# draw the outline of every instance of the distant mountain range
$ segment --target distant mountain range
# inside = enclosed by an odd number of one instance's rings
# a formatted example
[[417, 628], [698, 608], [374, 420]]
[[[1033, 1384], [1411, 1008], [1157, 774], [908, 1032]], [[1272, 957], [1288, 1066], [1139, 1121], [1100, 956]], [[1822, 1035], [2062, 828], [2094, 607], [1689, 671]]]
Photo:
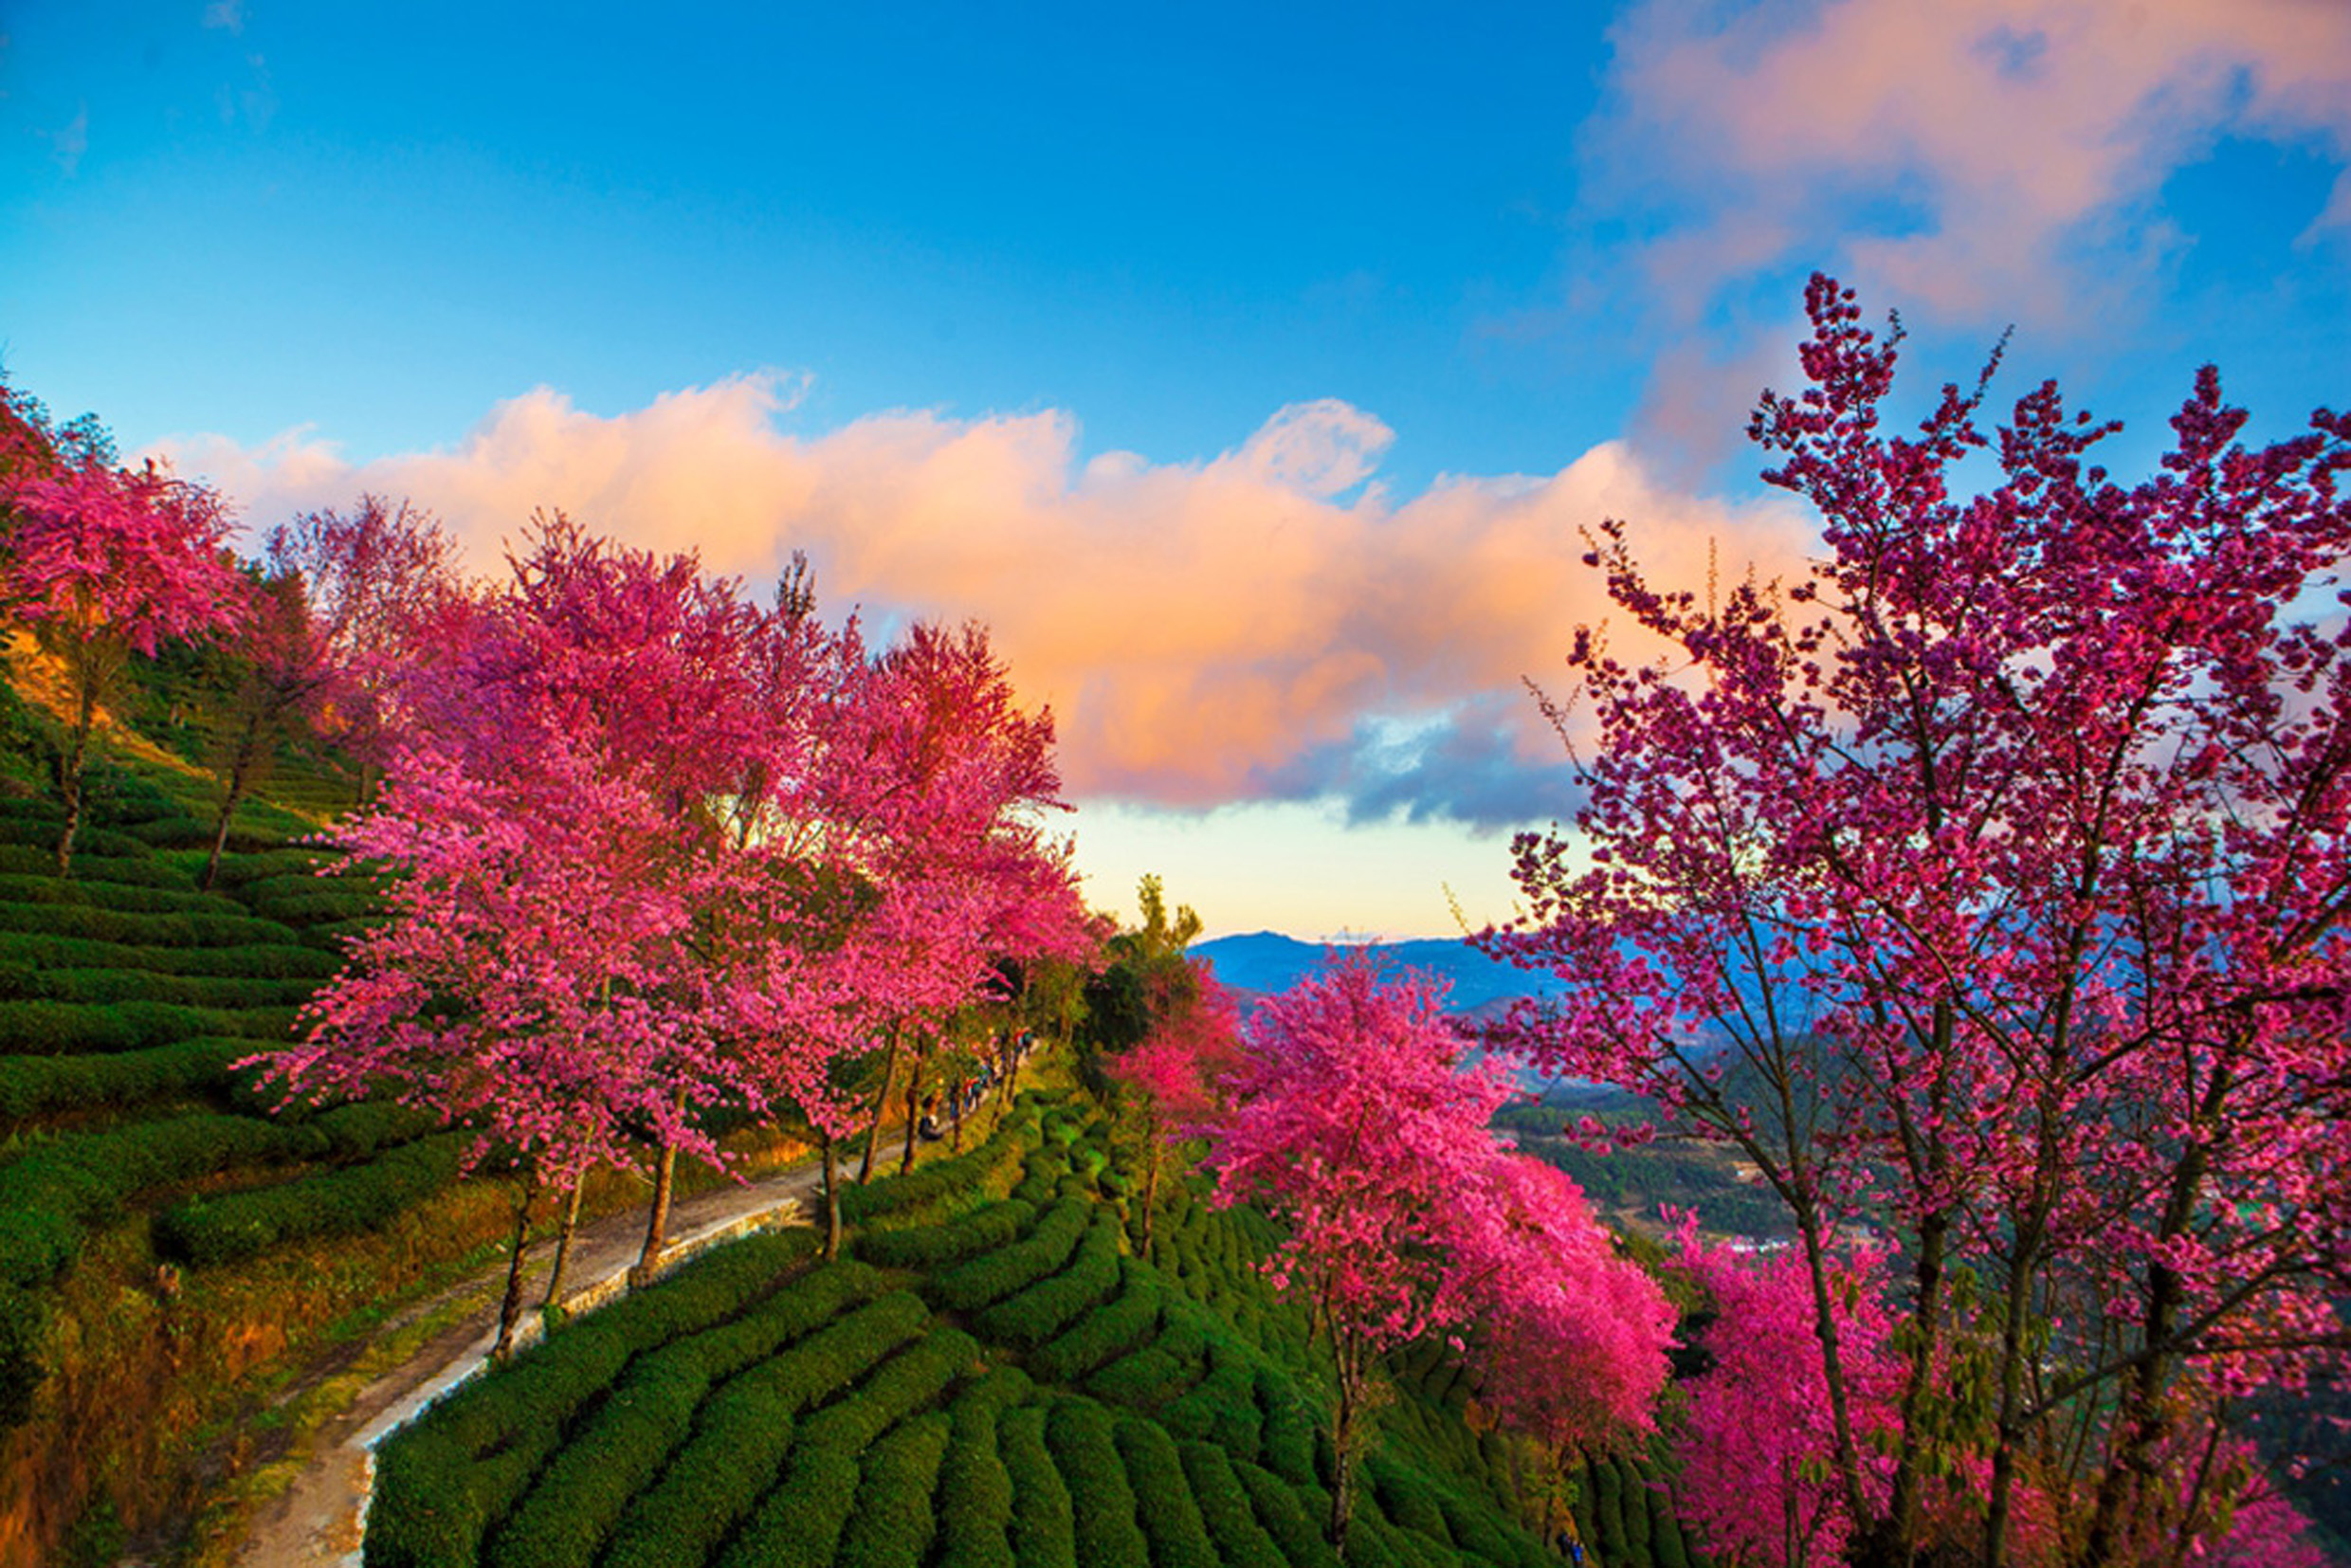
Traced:
[[[1431, 939], [1376, 944], [1381, 955], [1397, 967], [1421, 971], [1450, 983], [1449, 1009], [1464, 1014], [1490, 1012], [1513, 998], [1554, 993], [1559, 984], [1552, 977], [1519, 969], [1485, 956], [1460, 939]], [[1248, 996], [1281, 992], [1319, 967], [1329, 948], [1271, 932], [1257, 932], [1193, 943], [1190, 955], [1212, 961], [1219, 980]]]

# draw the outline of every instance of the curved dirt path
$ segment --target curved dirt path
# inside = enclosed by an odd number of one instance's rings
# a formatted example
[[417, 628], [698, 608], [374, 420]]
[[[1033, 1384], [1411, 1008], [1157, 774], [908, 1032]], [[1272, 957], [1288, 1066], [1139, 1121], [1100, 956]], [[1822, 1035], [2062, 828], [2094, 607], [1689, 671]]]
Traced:
[[[373, 1378], [348, 1406], [314, 1434], [308, 1458], [292, 1486], [260, 1509], [229, 1560], [238, 1568], [317, 1568], [330, 1564], [357, 1565], [374, 1444], [481, 1367], [494, 1340], [505, 1267], [503, 1263], [414, 1304], [385, 1324], [377, 1337], [392, 1334], [470, 1295], [483, 1298], [451, 1325], [394, 1367]], [[821, 1184], [821, 1162], [812, 1158], [740, 1186], [730, 1184], [677, 1200], [671, 1213], [668, 1267], [707, 1247], [756, 1230], [805, 1222]], [[584, 1311], [620, 1293], [641, 1249], [646, 1215], [640, 1207], [580, 1225], [566, 1275], [583, 1284], [563, 1298], [567, 1311]], [[543, 1295], [556, 1247], [551, 1239], [533, 1244], [525, 1255], [528, 1303]], [[535, 1326], [535, 1315], [526, 1312], [523, 1328]]]

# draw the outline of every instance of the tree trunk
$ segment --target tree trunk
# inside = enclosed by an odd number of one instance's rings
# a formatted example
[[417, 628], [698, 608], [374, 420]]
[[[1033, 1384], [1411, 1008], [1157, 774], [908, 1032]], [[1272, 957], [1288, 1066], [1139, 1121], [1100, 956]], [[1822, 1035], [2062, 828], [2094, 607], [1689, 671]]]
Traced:
[[519, 1196], [510, 1251], [510, 1267], [501, 1311], [498, 1337], [490, 1354], [493, 1360], [503, 1361], [512, 1355], [515, 1329], [521, 1314], [524, 1278], [523, 1262], [527, 1240], [529, 1212], [537, 1193], [538, 1174], [535, 1166], [519, 1181]]
[[672, 1196], [676, 1157], [675, 1141], [665, 1141], [661, 1149], [646, 1236], [640, 1258], [629, 1273], [629, 1282], [632, 1287], [650, 1284], [655, 1277], [659, 1259], [666, 1245], [666, 1227]]
[[905, 1093], [905, 1125], [902, 1156], [899, 1174], [902, 1175], [911, 1170], [915, 1161], [917, 1138], [920, 1120], [920, 1097], [921, 1082], [921, 1052], [918, 1050], [909, 1065], [909, 1073]]
[[874, 1112], [866, 1137], [857, 1180], [861, 1186], [871, 1180], [875, 1154], [900, 1054], [900, 1030], [894, 1024], [890, 1030], [884, 1076], [876, 1097]]
[[825, 1238], [822, 1250], [822, 1258], [829, 1263], [838, 1257], [841, 1238], [841, 1220], [837, 1146], [829, 1132], [822, 1134], [825, 1207]]
[[1161, 1156], [1155, 1139], [1147, 1164], [1145, 1188], [1142, 1195], [1143, 1220], [1139, 1252], [1145, 1262], [1151, 1261], [1155, 1231], [1156, 1200], [1160, 1175]]
[[558, 1305], [570, 1253], [575, 1232], [584, 1192], [585, 1176], [574, 1177], [561, 1224], [550, 1279], [541, 1305], [542, 1311]]
[[1339, 1370], [1338, 1387], [1339, 1398], [1333, 1428], [1335, 1465], [1326, 1534], [1335, 1555], [1344, 1561], [1354, 1497], [1355, 1448], [1358, 1441], [1357, 1424], [1360, 1414], [1360, 1369], [1353, 1365], [1352, 1348], [1334, 1327], [1333, 1341], [1336, 1363]]
[[55, 854], [57, 875], [62, 879], [69, 875], [72, 849], [83, 815], [85, 793], [84, 786], [90, 738], [96, 712], [96, 695], [85, 692], [81, 702], [81, 713], [68, 752], [59, 762], [58, 781], [65, 809], [65, 818]]

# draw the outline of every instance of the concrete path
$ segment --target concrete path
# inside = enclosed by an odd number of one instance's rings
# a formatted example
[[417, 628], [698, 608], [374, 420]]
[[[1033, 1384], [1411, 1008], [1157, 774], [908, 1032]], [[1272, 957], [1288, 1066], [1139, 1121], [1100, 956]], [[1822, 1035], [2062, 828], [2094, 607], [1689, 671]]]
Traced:
[[[231, 1560], [239, 1568], [305, 1568], [357, 1563], [375, 1444], [452, 1387], [480, 1372], [493, 1341], [504, 1274], [504, 1263], [409, 1309], [381, 1331], [392, 1334], [468, 1295], [481, 1299], [448, 1329], [370, 1384], [315, 1437], [311, 1457], [294, 1485], [262, 1511]], [[678, 1200], [671, 1212], [669, 1267], [705, 1248], [758, 1229], [799, 1223], [815, 1208], [821, 1181], [821, 1161], [811, 1159], [745, 1185], [730, 1184]], [[642, 1246], [646, 1213], [640, 1207], [581, 1226], [566, 1275], [583, 1284], [563, 1298], [569, 1312], [585, 1311], [621, 1292]], [[555, 1249], [551, 1238], [526, 1251], [527, 1302], [542, 1297]], [[526, 1315], [524, 1329], [536, 1329], [536, 1313]]]

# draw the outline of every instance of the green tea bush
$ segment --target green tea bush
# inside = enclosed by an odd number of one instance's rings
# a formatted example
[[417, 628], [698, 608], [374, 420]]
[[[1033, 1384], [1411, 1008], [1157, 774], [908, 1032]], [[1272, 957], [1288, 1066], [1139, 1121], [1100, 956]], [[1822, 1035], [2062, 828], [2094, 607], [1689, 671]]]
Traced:
[[1000, 1300], [1064, 1267], [1087, 1227], [1092, 1212], [1091, 1205], [1074, 1201], [1059, 1203], [1046, 1212], [1025, 1239], [932, 1276], [925, 1286], [933, 1302], [951, 1310], [973, 1311]]
[[1151, 1413], [1185, 1393], [1195, 1379], [1191, 1369], [1155, 1343], [1112, 1361], [1085, 1380], [1085, 1391], [1103, 1400]]
[[1047, 1406], [1031, 1405], [1007, 1412], [998, 1422], [999, 1450], [1014, 1493], [1010, 1536], [1014, 1560], [1023, 1568], [1078, 1568], [1074, 1510], [1068, 1490], [1054, 1462], [1046, 1439]]
[[325, 1152], [325, 1141], [316, 1133], [237, 1116], [196, 1114], [62, 1138], [36, 1146], [0, 1170], [0, 1277], [21, 1285], [38, 1285], [64, 1267], [80, 1249], [86, 1226], [111, 1217], [139, 1190], [264, 1160], [307, 1158]]
[[246, 1038], [203, 1036], [146, 1049], [101, 1056], [0, 1056], [0, 1125], [61, 1112], [138, 1104], [180, 1094], [221, 1087], [228, 1083], [229, 1064], [253, 1053], [257, 1043]]
[[127, 1003], [162, 1003], [185, 1008], [233, 1009], [298, 1006], [309, 998], [316, 980], [215, 975], [180, 975], [138, 968], [37, 968], [23, 964], [0, 964], [0, 1000], [44, 1000], [100, 1006]]
[[799, 1299], [798, 1309], [812, 1320], [834, 1319], [798, 1342], [723, 1384], [697, 1413], [692, 1434], [653, 1486], [629, 1502], [603, 1559], [606, 1568], [668, 1568], [679, 1562], [702, 1562], [775, 1484], [802, 1411], [832, 1391], [847, 1386], [923, 1329], [930, 1318], [919, 1299], [904, 1291], [875, 1297], [840, 1315], [880, 1282], [860, 1264], [832, 1266], [862, 1272], [831, 1276], [824, 1269], [776, 1294]]
[[46, 969], [97, 969], [139, 970], [161, 975], [206, 975], [244, 978], [299, 978], [316, 981], [332, 975], [338, 967], [332, 958], [309, 947], [294, 944], [259, 944], [224, 948], [188, 948], [135, 945], [23, 931], [0, 931], [0, 964]]
[[1248, 1494], [1258, 1520], [1285, 1559], [1300, 1568], [1339, 1568], [1339, 1560], [1322, 1532], [1322, 1514], [1328, 1500], [1317, 1489], [1294, 1489], [1292, 1485], [1270, 1471], [1246, 1461], [1234, 1461], [1230, 1468]]
[[733, 1316], [813, 1249], [813, 1236], [797, 1231], [753, 1237], [698, 1257], [655, 1288], [635, 1293], [562, 1329], [506, 1366], [455, 1392], [382, 1447], [366, 1545], [368, 1568], [468, 1568], [480, 1560], [485, 1533], [503, 1517], [559, 1442], [564, 1424], [610, 1386], [633, 1355]]
[[386, 912], [384, 898], [377, 889], [364, 885], [338, 885], [325, 879], [303, 878], [305, 888], [261, 894], [249, 887], [237, 889], [237, 898], [260, 918], [293, 926], [380, 919]]
[[1454, 1544], [1443, 1512], [1427, 1482], [1376, 1452], [1365, 1459], [1363, 1478], [1369, 1492], [1388, 1519], [1398, 1527], [1434, 1539], [1449, 1545]]
[[256, 920], [241, 912], [224, 913], [204, 895], [155, 895], [196, 903], [196, 908], [133, 909], [82, 902], [13, 901], [0, 890], [0, 929], [46, 936], [73, 937], [139, 946], [222, 947], [260, 944], [291, 944], [301, 940], [292, 929], [275, 922]]
[[1177, 1437], [1203, 1438], [1216, 1443], [1240, 1457], [1256, 1458], [1263, 1439], [1263, 1420], [1256, 1400], [1255, 1389], [1259, 1361], [1233, 1340], [1212, 1336], [1208, 1342], [1208, 1376], [1160, 1412], [1161, 1422]]
[[290, 1036], [298, 1010], [290, 1006], [237, 1010], [189, 1007], [134, 1000], [103, 1006], [49, 1001], [0, 1000], [0, 1054], [52, 1055], [114, 1053], [148, 1049], [198, 1036], [241, 1035], [260, 1042]]
[[1136, 1500], [1137, 1519], [1150, 1545], [1152, 1568], [1222, 1568], [1198, 1505], [1194, 1499], [1176, 1446], [1163, 1430], [1149, 1422], [1130, 1417], [1118, 1421], [1113, 1434]]
[[1273, 1367], [1261, 1368], [1256, 1382], [1257, 1403], [1263, 1414], [1264, 1449], [1267, 1467], [1291, 1485], [1310, 1485], [1317, 1482], [1316, 1439], [1321, 1413], [1309, 1404], [1298, 1386]]
[[270, 1187], [185, 1200], [160, 1212], [153, 1224], [157, 1250], [201, 1267], [249, 1258], [292, 1242], [359, 1234], [376, 1229], [457, 1181], [470, 1133], [452, 1133], [392, 1148], [368, 1163], [319, 1174]]
[[[192, 890], [192, 881], [179, 868], [149, 860], [116, 856], [86, 848], [78, 834], [70, 878], [75, 884], [87, 887], [117, 887]], [[53, 846], [0, 845], [0, 876], [36, 877], [56, 872]]]
[[983, 1359], [977, 1342], [958, 1329], [935, 1330], [883, 1364], [864, 1384], [803, 1421], [781, 1480], [720, 1559], [723, 1568], [829, 1563], [858, 1494], [859, 1455], [882, 1431], [937, 1399], [957, 1378], [974, 1371]]
[[1286, 1568], [1287, 1560], [1259, 1521], [1226, 1450], [1211, 1442], [1188, 1441], [1178, 1445], [1180, 1460], [1194, 1498], [1221, 1563], [1227, 1568]]
[[1037, 1376], [1050, 1382], [1070, 1382], [1136, 1349], [1157, 1331], [1163, 1297], [1157, 1271], [1129, 1257], [1121, 1263], [1121, 1286], [1112, 1298], [1081, 1317], [1059, 1336], [1032, 1351], [1027, 1359]]
[[979, 1332], [988, 1340], [1028, 1347], [1040, 1346], [1110, 1294], [1119, 1283], [1122, 1231], [1114, 1212], [1104, 1208], [1096, 1208], [1085, 1233], [1065, 1268], [988, 1307], [975, 1321]]
[[915, 1417], [886, 1434], [868, 1451], [855, 1504], [832, 1560], [835, 1568], [921, 1568], [939, 1527], [932, 1502], [950, 1431], [949, 1415], [939, 1411]]
[[1078, 1559], [1088, 1568], [1152, 1568], [1148, 1543], [1138, 1522], [1136, 1498], [1114, 1440], [1114, 1421], [1109, 1410], [1089, 1400], [1064, 1398], [1051, 1404], [1047, 1423], [1047, 1440], [1072, 1501]]
[[950, 1435], [939, 1474], [939, 1568], [1018, 1568], [1011, 1542], [1015, 1495], [1011, 1474], [999, 1451], [999, 1425], [1003, 1413], [1030, 1395], [1034, 1385], [1015, 1368], [994, 1370], [957, 1399], [950, 1411]]
[[884, 1221], [905, 1225], [928, 1223], [1001, 1195], [1011, 1172], [1034, 1141], [1034, 1112], [1018, 1106], [999, 1122], [987, 1140], [970, 1151], [921, 1166], [906, 1174], [845, 1188], [840, 1196], [844, 1223], [862, 1227]]
[[1037, 1213], [1034, 1206], [1014, 1198], [991, 1203], [957, 1220], [944, 1224], [865, 1232], [854, 1241], [857, 1253], [883, 1267], [932, 1269], [962, 1262], [1012, 1242], [1028, 1230]]

